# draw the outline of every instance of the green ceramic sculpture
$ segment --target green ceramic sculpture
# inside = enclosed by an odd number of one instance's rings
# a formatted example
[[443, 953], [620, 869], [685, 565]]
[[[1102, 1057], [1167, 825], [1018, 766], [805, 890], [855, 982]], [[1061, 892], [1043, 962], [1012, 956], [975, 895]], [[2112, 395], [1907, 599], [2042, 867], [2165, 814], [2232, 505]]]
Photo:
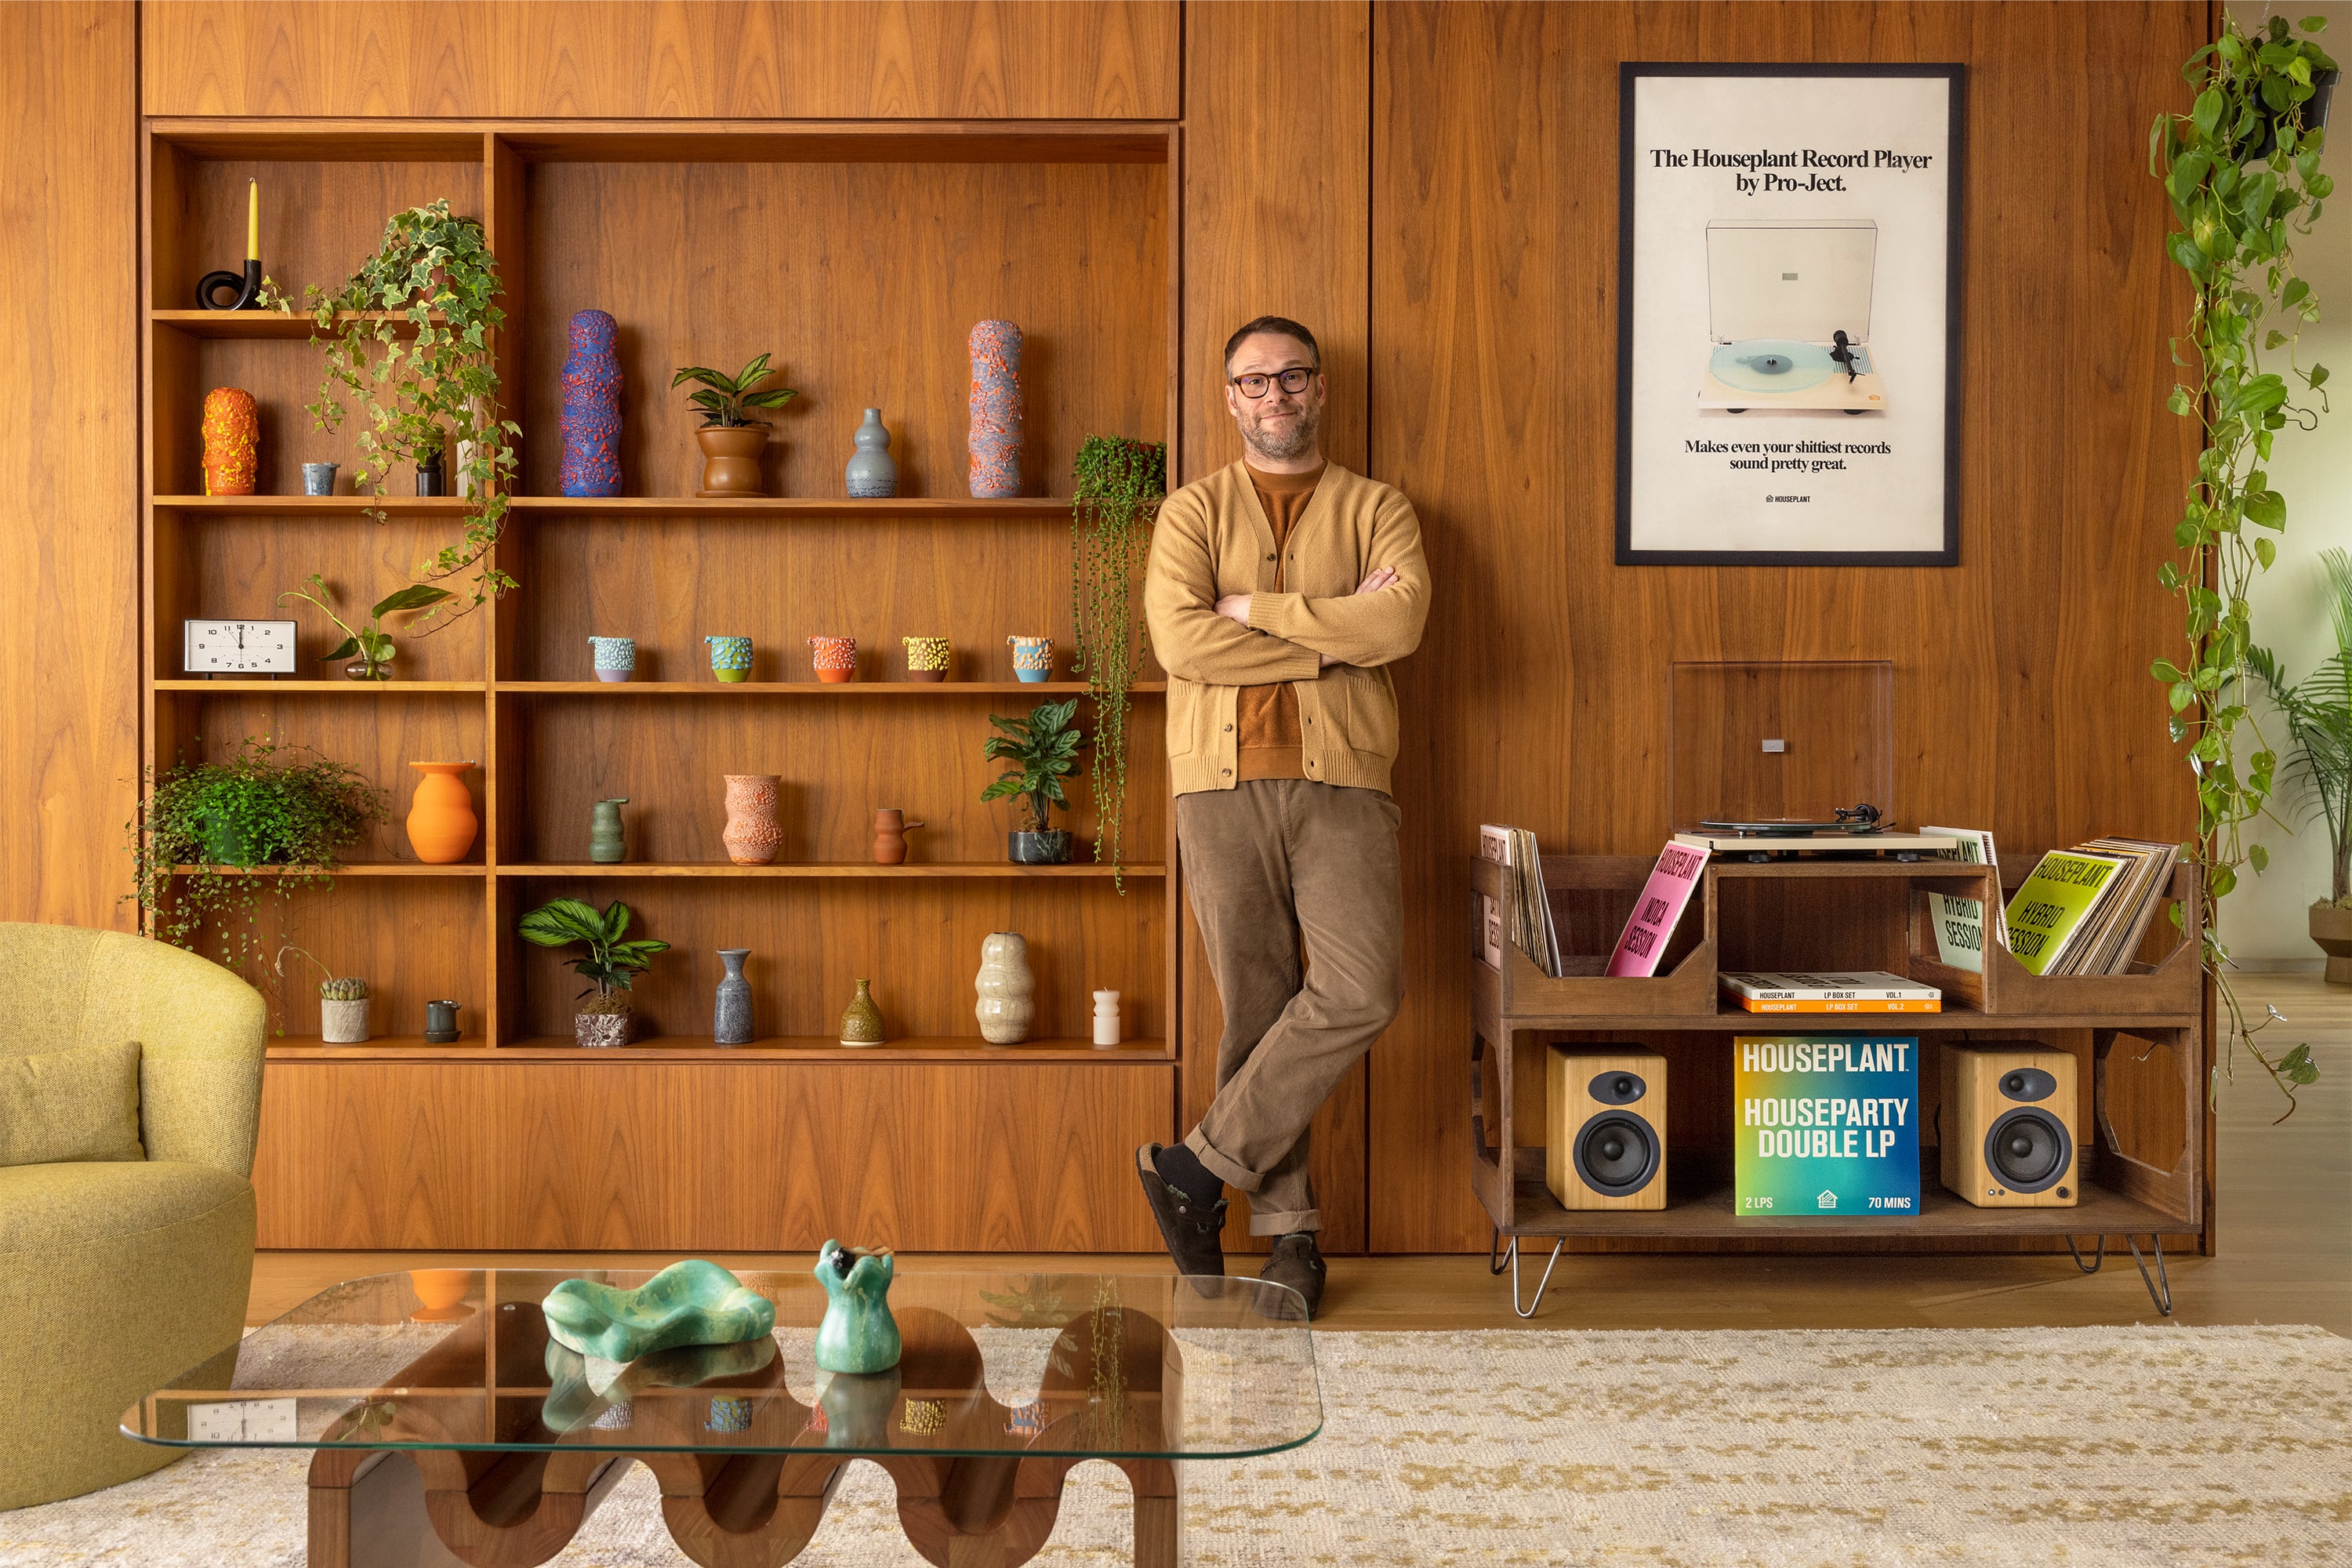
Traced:
[[677, 1346], [724, 1344], [758, 1339], [772, 1333], [774, 1305], [719, 1266], [704, 1260], [685, 1260], [667, 1267], [633, 1291], [579, 1279], [562, 1281], [541, 1304], [550, 1333], [555, 1340], [584, 1355], [618, 1363]]
[[775, 1359], [777, 1342], [771, 1335], [736, 1343], [684, 1346], [650, 1354], [625, 1365], [586, 1357], [559, 1342], [550, 1342], [543, 1359], [551, 1384], [542, 1406], [542, 1423], [552, 1431], [565, 1433], [593, 1424], [604, 1413], [628, 1405], [639, 1392], [655, 1387], [694, 1387], [711, 1381], [762, 1371]]
[[844, 1249], [836, 1240], [826, 1241], [814, 1272], [828, 1295], [828, 1305], [814, 1339], [814, 1363], [823, 1372], [840, 1373], [873, 1373], [897, 1367], [902, 1354], [901, 1338], [886, 1300], [895, 1268], [889, 1249]]

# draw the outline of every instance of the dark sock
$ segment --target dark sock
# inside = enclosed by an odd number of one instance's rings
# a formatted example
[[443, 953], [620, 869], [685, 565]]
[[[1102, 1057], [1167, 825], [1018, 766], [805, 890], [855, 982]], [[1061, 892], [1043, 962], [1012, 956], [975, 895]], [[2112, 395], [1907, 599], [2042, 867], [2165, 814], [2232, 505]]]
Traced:
[[1201, 1205], [1213, 1205], [1223, 1194], [1223, 1182], [1202, 1164], [1189, 1146], [1181, 1143], [1162, 1149], [1155, 1160], [1155, 1168], [1162, 1180]]
[[1282, 1242], [1295, 1238], [1303, 1239], [1310, 1248], [1318, 1250], [1317, 1241], [1318, 1233], [1311, 1231], [1297, 1231], [1283, 1234], [1276, 1239], [1275, 1246], [1278, 1247]]

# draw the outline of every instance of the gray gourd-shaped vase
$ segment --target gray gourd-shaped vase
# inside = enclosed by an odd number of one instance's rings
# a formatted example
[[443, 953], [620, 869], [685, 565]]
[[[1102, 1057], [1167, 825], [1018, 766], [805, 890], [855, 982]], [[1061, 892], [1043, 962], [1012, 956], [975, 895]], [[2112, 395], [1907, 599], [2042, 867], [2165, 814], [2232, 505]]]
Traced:
[[590, 858], [593, 863], [604, 864], [621, 863], [625, 858], [624, 830], [619, 807], [628, 802], [628, 797], [615, 797], [593, 803], [590, 844]]
[[742, 972], [751, 949], [725, 949], [717, 951], [726, 971], [716, 990], [714, 1019], [714, 1044], [720, 1046], [739, 1046], [752, 1043], [753, 1032], [751, 987]]
[[827, 1239], [813, 1271], [828, 1296], [828, 1306], [814, 1337], [814, 1358], [818, 1370], [836, 1373], [874, 1373], [898, 1366], [902, 1352], [901, 1337], [886, 1299], [894, 1275], [894, 1260], [889, 1249], [845, 1249], [837, 1240]]
[[888, 455], [891, 437], [882, 422], [879, 408], [869, 407], [864, 410], [863, 421], [853, 436], [856, 452], [847, 462], [845, 474], [847, 494], [854, 499], [887, 499], [895, 496], [898, 476], [894, 459]]

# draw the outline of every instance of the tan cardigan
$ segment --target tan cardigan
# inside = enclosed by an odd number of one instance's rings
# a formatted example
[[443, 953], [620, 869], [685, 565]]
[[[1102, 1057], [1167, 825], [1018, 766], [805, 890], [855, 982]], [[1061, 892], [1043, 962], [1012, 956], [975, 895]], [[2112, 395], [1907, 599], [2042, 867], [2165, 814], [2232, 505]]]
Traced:
[[[1273, 592], [1277, 564], [1273, 532], [1239, 460], [1169, 496], [1159, 512], [1144, 592], [1153, 651], [1169, 674], [1167, 742], [1174, 794], [1232, 788], [1237, 762], [1236, 708], [1239, 687], [1287, 680], [1299, 698], [1306, 772], [1309, 780], [1387, 792], [1399, 742], [1398, 706], [1386, 665], [1414, 651], [1428, 612], [1428, 580], [1416, 515], [1404, 496], [1391, 488], [1330, 464], [1286, 542], [1283, 574], [1288, 591]], [[1252, 594], [1249, 628], [1213, 612], [1219, 597]], [[1370, 595], [1354, 592], [1367, 574], [1382, 566], [1397, 572], [1397, 582]], [[1344, 662], [1319, 668], [1327, 652]]]

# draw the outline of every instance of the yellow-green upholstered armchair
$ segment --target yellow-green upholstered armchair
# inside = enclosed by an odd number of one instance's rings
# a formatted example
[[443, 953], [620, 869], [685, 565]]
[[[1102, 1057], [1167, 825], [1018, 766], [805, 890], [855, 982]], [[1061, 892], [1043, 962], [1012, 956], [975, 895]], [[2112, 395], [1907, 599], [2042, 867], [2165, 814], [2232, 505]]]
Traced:
[[91, 1050], [93, 1062], [123, 1059], [122, 1042], [137, 1043], [138, 1130], [145, 1158], [0, 1166], [0, 1510], [73, 1496], [159, 1469], [181, 1451], [135, 1443], [119, 1434], [120, 1415], [134, 1399], [237, 1342], [248, 1296], [257, 1221], [250, 1181], [266, 1040], [266, 1008], [258, 994], [227, 971], [189, 952], [120, 932], [0, 922], [0, 1058]]

